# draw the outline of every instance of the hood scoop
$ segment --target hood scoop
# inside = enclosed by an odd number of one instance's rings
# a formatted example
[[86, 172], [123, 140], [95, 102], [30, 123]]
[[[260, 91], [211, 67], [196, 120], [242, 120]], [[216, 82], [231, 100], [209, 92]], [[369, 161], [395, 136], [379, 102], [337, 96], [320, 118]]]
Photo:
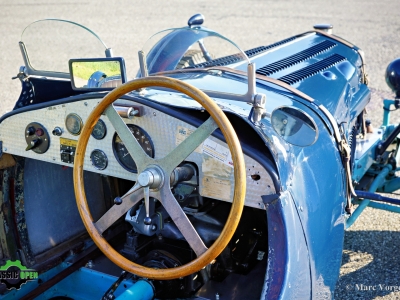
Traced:
[[261, 75], [268, 76], [272, 74], [283, 70], [284, 69], [291, 67], [304, 61], [314, 57], [336, 46], [338, 44], [328, 40], [319, 43], [309, 48], [290, 56], [265, 66], [256, 70], [256, 73]]
[[338, 54], [334, 54], [318, 62], [296, 71], [279, 78], [277, 79], [291, 85], [314, 75], [320, 72], [330, 68], [341, 62], [346, 60], [346, 58]]

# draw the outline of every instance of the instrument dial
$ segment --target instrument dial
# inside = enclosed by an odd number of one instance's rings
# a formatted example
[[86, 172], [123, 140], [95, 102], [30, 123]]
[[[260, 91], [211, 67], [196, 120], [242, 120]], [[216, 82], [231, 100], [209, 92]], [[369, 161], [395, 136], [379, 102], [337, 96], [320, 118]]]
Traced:
[[71, 113], [67, 115], [65, 123], [67, 130], [73, 135], [79, 135], [81, 131], [83, 124], [82, 120], [80, 116], [74, 113]]
[[106, 136], [107, 130], [106, 126], [103, 120], [99, 119], [93, 129], [91, 134], [95, 139], [100, 140], [104, 138]]
[[[127, 170], [131, 172], [137, 172], [137, 167], [135, 163], [130, 154], [126, 148], [123, 142], [120, 138], [116, 132], [113, 138], [113, 148], [115, 156], [119, 163]], [[136, 125], [128, 124], [128, 127], [145, 152], [149, 157], [154, 157], [154, 147], [149, 135], [142, 129]]]
[[105, 153], [102, 151], [98, 149], [96, 149], [92, 151], [90, 157], [92, 164], [95, 168], [99, 170], [103, 170], [107, 167], [108, 163], [108, 159]]

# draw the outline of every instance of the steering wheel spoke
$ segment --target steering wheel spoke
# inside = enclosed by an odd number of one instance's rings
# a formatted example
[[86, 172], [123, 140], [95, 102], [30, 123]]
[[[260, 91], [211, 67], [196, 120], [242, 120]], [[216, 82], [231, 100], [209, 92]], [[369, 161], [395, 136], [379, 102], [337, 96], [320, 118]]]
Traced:
[[116, 111], [113, 106], [114, 105], [109, 105], [105, 112], [106, 115], [112, 124], [118, 135], [124, 144], [132, 158], [135, 162], [137, 166], [138, 170], [143, 170], [144, 166], [150, 163], [153, 159], [148, 156], [144, 151], [125, 123]]
[[184, 160], [215, 131], [219, 127], [211, 116], [206, 121], [184, 140], [171, 152], [167, 156], [160, 160], [159, 159], [159, 164], [163, 167], [166, 172], [170, 173]]
[[177, 201], [168, 188], [164, 188], [159, 194], [159, 199], [161, 199], [162, 204], [186, 240], [197, 256], [199, 256], [206, 252], [208, 248], [207, 248], [199, 235]]
[[94, 224], [100, 235], [113, 224], [132, 207], [140, 200], [143, 199], [143, 188], [138, 184], [137, 184], [123, 196], [121, 197], [122, 203], [117, 205], [116, 203]]

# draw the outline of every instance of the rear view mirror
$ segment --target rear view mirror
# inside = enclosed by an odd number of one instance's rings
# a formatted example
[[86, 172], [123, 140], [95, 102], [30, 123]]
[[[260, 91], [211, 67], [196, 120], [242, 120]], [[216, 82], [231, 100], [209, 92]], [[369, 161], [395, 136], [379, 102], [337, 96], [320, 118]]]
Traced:
[[69, 59], [69, 67], [71, 78], [71, 82], [73, 90], [86, 91], [102, 91], [111, 90], [120, 85], [126, 82], [126, 73], [124, 61], [122, 57], [114, 57], [110, 58], [99, 58], [77, 59]]

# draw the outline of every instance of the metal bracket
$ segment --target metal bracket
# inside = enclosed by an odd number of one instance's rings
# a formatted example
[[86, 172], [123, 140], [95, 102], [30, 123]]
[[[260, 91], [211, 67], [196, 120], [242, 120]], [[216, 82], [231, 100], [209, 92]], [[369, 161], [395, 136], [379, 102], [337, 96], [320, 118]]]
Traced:
[[264, 117], [266, 113], [265, 109], [266, 99], [266, 95], [264, 94], [255, 94], [253, 98], [253, 109], [251, 118], [254, 123], [256, 124]]
[[256, 90], [256, 68], [254, 63], [250, 63], [249, 65], [248, 63], [248, 71], [247, 69], [248, 77], [248, 90], [246, 94], [246, 95], [251, 97], [251, 102], [253, 107], [251, 119], [256, 125], [265, 115], [266, 94], [257, 93]]
[[22, 54], [26, 69], [25, 72], [27, 75], [32, 76], [52, 77], [63, 78], [70, 80], [70, 73], [57, 72], [53, 71], [49, 71], [37, 70], [32, 67], [30, 63], [26, 49], [26, 48], [23, 42], [19, 42], [20, 49]]
[[32, 104], [36, 103], [34, 87], [30, 80], [29, 79], [28, 70], [25, 66], [21, 66], [19, 70], [19, 73], [15, 76], [11, 78], [14, 79], [19, 79], [22, 85], [21, 92], [20, 96], [15, 105], [14, 109], [23, 107]]
[[108, 57], [113, 57], [113, 53], [112, 48], [107, 48], [105, 51], [105, 56]]
[[120, 116], [120, 117], [125, 118], [132, 119], [135, 117], [141, 117], [143, 114], [143, 107], [141, 106], [123, 106], [113, 105], [114, 108]]
[[139, 51], [138, 52], [139, 60], [141, 75], [141, 77], [148, 77], [148, 73], [147, 64], [145, 59], [145, 55], [143, 51], [141, 50]]
[[12, 80], [19, 78], [22, 83], [27, 81], [28, 79], [28, 75], [26, 73], [26, 68], [25, 66], [21, 66], [17, 75], [12, 77]]

